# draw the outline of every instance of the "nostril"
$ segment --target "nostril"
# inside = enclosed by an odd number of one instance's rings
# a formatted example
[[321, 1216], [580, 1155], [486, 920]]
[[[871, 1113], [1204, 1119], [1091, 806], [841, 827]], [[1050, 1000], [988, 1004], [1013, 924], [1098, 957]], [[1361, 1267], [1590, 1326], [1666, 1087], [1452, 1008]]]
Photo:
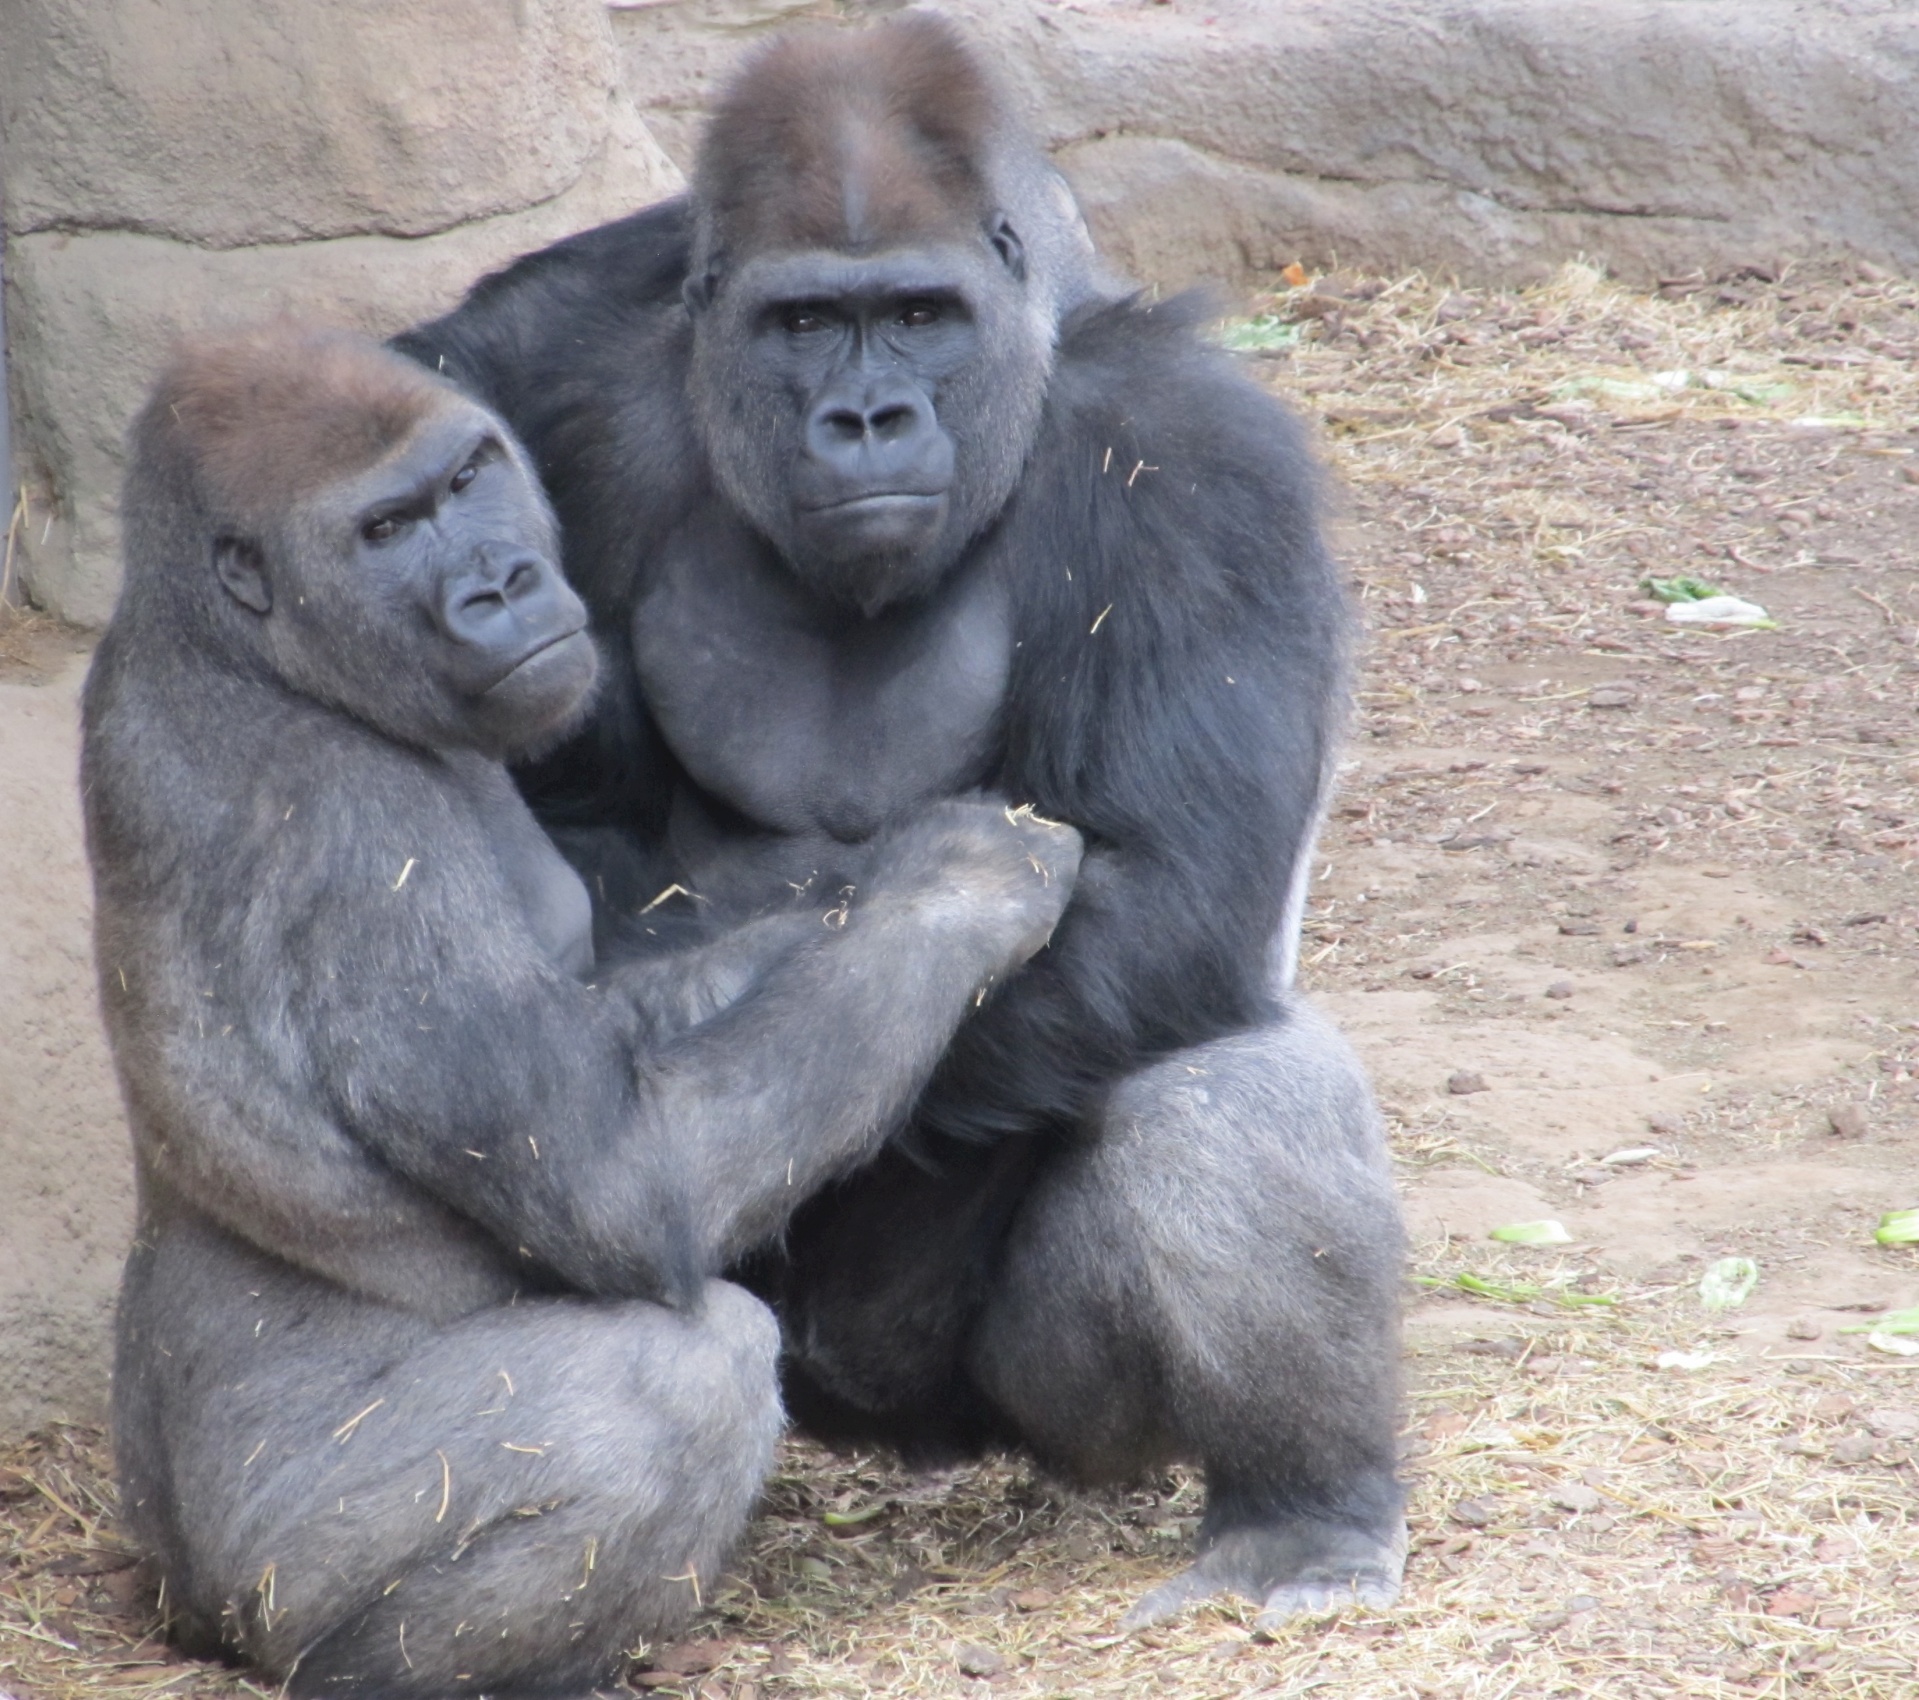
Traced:
[[473, 628], [486, 624], [506, 611], [507, 605], [505, 596], [497, 589], [485, 589], [472, 592], [456, 599], [452, 611], [452, 619], [456, 627]]
[[835, 436], [847, 441], [857, 441], [866, 434], [866, 421], [861, 414], [850, 409], [836, 409], [827, 413], [822, 422], [826, 429]]
[[893, 438], [907, 433], [917, 421], [917, 411], [908, 404], [895, 404], [875, 409], [869, 416], [869, 425], [874, 435], [884, 438]]

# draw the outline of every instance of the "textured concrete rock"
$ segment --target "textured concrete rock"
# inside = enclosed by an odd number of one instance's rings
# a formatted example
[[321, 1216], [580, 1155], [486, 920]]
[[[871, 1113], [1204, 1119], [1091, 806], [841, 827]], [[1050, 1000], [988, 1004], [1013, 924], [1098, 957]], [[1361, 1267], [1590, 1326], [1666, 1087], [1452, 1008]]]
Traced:
[[[989, 48], [1082, 194], [1093, 229], [1117, 264], [1168, 286], [1208, 277], [1236, 280], [1285, 263], [1422, 264], [1482, 280], [1524, 280], [1581, 253], [1634, 277], [1839, 255], [1919, 269], [1919, 11], [1900, 0], [1115, 0], [942, 0]], [[694, 114], [726, 62], [770, 15], [805, 9], [766, 0], [660, 0], [614, 14], [630, 88], [678, 158], [691, 143]]]
[[581, 0], [169, 0], [0, 0], [0, 154], [6, 159], [6, 214], [11, 231], [130, 229], [221, 247], [366, 233], [419, 235], [550, 200], [575, 183], [604, 145], [618, 64], [603, 7]]
[[95, 1420], [105, 1411], [110, 1309], [132, 1226], [131, 1165], [125, 1124], [98, 1014], [91, 949], [91, 892], [82, 846], [77, 777], [77, 698], [86, 658], [75, 657], [51, 684], [0, 680], [0, 820], [6, 844], [7, 897], [0, 905], [0, 1435], [12, 1434], [53, 1413]]
[[180, 333], [287, 312], [313, 316], [384, 335], [453, 305], [475, 278], [519, 254], [672, 193], [681, 179], [622, 99], [616, 99], [605, 145], [583, 176], [563, 195], [532, 210], [467, 224], [421, 241], [369, 235], [216, 251], [133, 231], [14, 236], [8, 246], [8, 326], [14, 363], [15, 459], [30, 501], [21, 576], [33, 600], [82, 625], [102, 624], [110, 612], [119, 581], [117, 507], [124, 431], [159, 363]]

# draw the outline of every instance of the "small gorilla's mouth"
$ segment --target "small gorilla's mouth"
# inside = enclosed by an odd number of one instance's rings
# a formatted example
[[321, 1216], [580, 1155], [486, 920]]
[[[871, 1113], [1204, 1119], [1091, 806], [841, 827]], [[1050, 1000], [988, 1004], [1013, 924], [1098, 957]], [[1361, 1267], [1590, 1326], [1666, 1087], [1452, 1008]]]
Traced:
[[560, 630], [543, 639], [525, 652], [516, 660], [486, 688], [487, 693], [498, 690], [519, 678], [527, 669], [552, 654], [555, 649], [583, 636], [586, 627], [582, 624], [567, 630]]

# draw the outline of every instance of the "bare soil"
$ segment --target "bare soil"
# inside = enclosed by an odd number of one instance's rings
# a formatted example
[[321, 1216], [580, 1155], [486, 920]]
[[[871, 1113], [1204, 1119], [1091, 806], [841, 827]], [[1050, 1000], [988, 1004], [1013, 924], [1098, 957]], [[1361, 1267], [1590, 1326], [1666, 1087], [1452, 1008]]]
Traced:
[[[1195, 1479], [1175, 1471], [1124, 1494], [1077, 1495], [1008, 1460], [929, 1478], [792, 1444], [741, 1563], [688, 1643], [637, 1650], [631, 1686], [704, 1698], [1345, 1694], [1361, 1697], [1907, 1696], [1919, 1690], [1919, 1362], [1870, 1321], [1919, 1301], [1919, 1251], [1875, 1244], [1880, 1215], [1919, 1203], [1919, 290], [1878, 275], [1676, 280], [1654, 293], [1624, 291], [1578, 266], [1519, 295], [1346, 277], [1273, 293], [1256, 368], [1320, 422], [1342, 489], [1342, 541], [1370, 627], [1353, 746], [1316, 869], [1303, 976], [1364, 1051], [1389, 1117], [1416, 1245], [1406, 1324], [1413, 1555], [1400, 1608], [1303, 1622], [1262, 1640], [1234, 1604], [1128, 1639], [1112, 1633], [1123, 1605], [1184, 1561], [1201, 1502]], [[153, 1636], [153, 1599], [115, 1533], [101, 1437], [67, 1428], [16, 1447], [0, 1470], [0, 1687], [25, 1700], [105, 1693], [234, 1694], [247, 1684], [173, 1657]], [[1683, 573], [1765, 605], [1777, 630], [1684, 631], [1639, 586]], [[1753, 1259], [1759, 1283], [1737, 1309], [1708, 1311], [1698, 1282], [1724, 1257]], [[1529, 1249], [1488, 1240], [1497, 1225], [1559, 1221], [1570, 1242]]]

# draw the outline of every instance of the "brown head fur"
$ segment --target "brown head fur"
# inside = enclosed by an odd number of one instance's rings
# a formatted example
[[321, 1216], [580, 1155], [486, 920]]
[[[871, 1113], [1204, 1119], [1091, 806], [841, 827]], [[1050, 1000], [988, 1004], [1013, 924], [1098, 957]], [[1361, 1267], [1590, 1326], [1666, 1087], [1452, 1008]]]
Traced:
[[953, 29], [935, 16], [911, 15], [863, 32], [804, 31], [782, 36], [752, 58], [718, 103], [697, 167], [696, 190], [706, 223], [703, 245], [708, 256], [812, 248], [859, 252], [932, 237], [974, 237], [993, 210], [980, 164], [1000, 112], [996, 95], [982, 70]]
[[185, 342], [159, 380], [147, 410], [145, 429], [174, 463], [194, 469], [202, 501], [216, 514], [241, 522], [285, 514], [290, 503], [372, 467], [407, 440], [423, 420], [446, 403], [445, 387], [413, 363], [356, 334], [280, 322], [247, 330], [202, 336]]

